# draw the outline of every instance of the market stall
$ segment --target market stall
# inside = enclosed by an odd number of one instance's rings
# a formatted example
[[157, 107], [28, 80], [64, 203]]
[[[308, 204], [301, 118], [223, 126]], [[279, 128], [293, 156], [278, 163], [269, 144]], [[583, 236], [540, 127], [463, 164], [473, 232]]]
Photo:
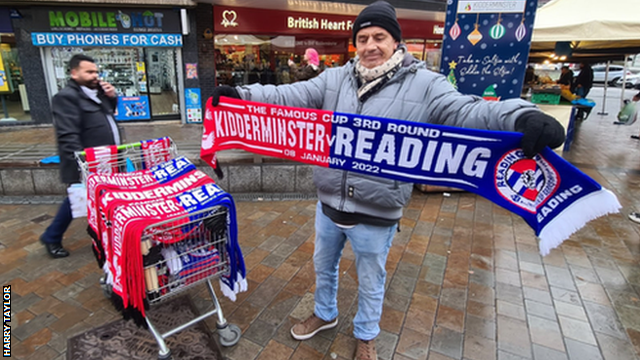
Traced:
[[[615, 60], [625, 60], [628, 54], [640, 53], [640, 19], [634, 10], [637, 6], [637, 0], [609, 0], [605, 7], [600, 0], [553, 0], [537, 10], [532, 39], [529, 61], [542, 63], [546, 60], [559, 61], [567, 63], [590, 62], [609, 62]], [[554, 104], [539, 104], [540, 108], [554, 117], [564, 124], [567, 131], [567, 142], [565, 150], [569, 148], [572, 138], [574, 121], [570, 118], [577, 110], [576, 106], [558, 101]], [[605, 80], [605, 100], [607, 85]]]

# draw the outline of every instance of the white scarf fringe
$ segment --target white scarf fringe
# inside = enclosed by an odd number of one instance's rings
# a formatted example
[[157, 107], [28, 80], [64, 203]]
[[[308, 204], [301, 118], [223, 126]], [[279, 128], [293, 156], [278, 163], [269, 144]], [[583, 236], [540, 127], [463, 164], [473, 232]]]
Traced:
[[548, 255], [551, 250], [559, 246], [564, 240], [569, 238], [574, 233], [581, 228], [588, 222], [602, 216], [619, 212], [622, 207], [617, 198], [612, 192], [604, 188], [600, 190], [592, 193], [576, 201], [564, 210], [545, 226], [539, 235], [539, 249], [542, 256]]

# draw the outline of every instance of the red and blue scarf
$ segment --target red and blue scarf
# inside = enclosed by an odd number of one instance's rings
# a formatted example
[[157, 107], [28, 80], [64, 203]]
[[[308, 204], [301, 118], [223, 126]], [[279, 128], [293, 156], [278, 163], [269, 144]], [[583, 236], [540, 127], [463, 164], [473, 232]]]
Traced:
[[[234, 294], [246, 287], [246, 272], [242, 255], [237, 239], [237, 229], [235, 203], [230, 195], [214, 184], [207, 184], [179, 194], [175, 197], [130, 204], [117, 207], [113, 213], [112, 248], [110, 265], [113, 276], [113, 290], [115, 297], [121, 301], [123, 315], [134, 318], [138, 324], [144, 325], [146, 301], [145, 278], [140, 241], [146, 236], [151, 236], [154, 242], [163, 243], [167, 241], [171, 243], [176, 242], [176, 237], [167, 238], [161, 229], [149, 230], [158, 224], [172, 221], [172, 225], [181, 225], [178, 230], [192, 234], [197, 232], [216, 231], [208, 226], [207, 220], [219, 206], [226, 208], [227, 241], [225, 255], [230, 269], [220, 278], [222, 284], [230, 289]], [[183, 266], [185, 276], [194, 271], [203, 271], [204, 267], [212, 265], [212, 261], [220, 261], [221, 254], [214, 254], [209, 248], [199, 259], [196, 255], [187, 266]]]
[[533, 229], [540, 240], [540, 253], [546, 255], [589, 221], [604, 215], [618, 212], [621, 206], [615, 195], [548, 148], [531, 159], [525, 158], [520, 146], [522, 133], [470, 129], [318, 110], [279, 106], [222, 97], [219, 106], [213, 107], [209, 98], [205, 115], [201, 154], [203, 160], [216, 167], [215, 153], [220, 150], [243, 149], [250, 152], [331, 168], [362, 173], [401, 181], [453, 187], [476, 193], [521, 216]]
[[179, 178], [183, 175], [196, 169], [194, 164], [185, 157], [179, 157], [177, 158], [154, 166], [147, 170], [133, 172], [131, 173], [93, 173], [88, 176], [86, 181], [87, 191], [87, 208], [88, 232], [92, 239], [93, 243], [93, 250], [100, 267], [102, 267], [105, 259], [103, 241], [108, 238], [102, 234], [106, 229], [100, 225], [107, 220], [101, 216], [99, 198], [106, 190], [137, 190], [160, 184], [168, 183]]

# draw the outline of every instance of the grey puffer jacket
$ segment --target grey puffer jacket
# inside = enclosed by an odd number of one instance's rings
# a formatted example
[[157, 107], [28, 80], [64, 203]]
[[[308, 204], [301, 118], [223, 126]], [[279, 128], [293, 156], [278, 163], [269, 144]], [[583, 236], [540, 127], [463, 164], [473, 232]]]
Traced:
[[[533, 104], [517, 99], [495, 102], [488, 102], [476, 96], [463, 95], [456, 91], [443, 75], [427, 70], [425, 63], [407, 55], [404, 60], [403, 66], [382, 88], [363, 103], [357, 97], [358, 83], [354, 69], [355, 58], [340, 68], [329, 68], [313, 79], [288, 85], [251, 85], [236, 88], [242, 99], [287, 106], [318, 109], [404, 120], [470, 128], [509, 131], [514, 131], [515, 120], [524, 112], [537, 110]], [[395, 221], [402, 217], [402, 208], [410, 199], [412, 184], [351, 172], [320, 167], [314, 167], [314, 180], [320, 201], [338, 211], [362, 214]]]

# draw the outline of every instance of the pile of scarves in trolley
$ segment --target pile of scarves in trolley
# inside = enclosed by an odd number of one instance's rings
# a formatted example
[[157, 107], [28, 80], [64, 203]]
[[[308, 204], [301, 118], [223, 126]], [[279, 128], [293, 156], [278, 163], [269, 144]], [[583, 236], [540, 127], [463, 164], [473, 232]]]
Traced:
[[[126, 164], [127, 172], [137, 170], [132, 166], [134, 162], [140, 164], [141, 169], [147, 169], [164, 162], [168, 161], [172, 158], [171, 153], [173, 141], [168, 137], [139, 141], [140, 152], [136, 155], [141, 158], [126, 158]], [[112, 146], [106, 146], [90, 148], [85, 149], [85, 159], [88, 166], [88, 172], [93, 173], [121, 173], [119, 161], [119, 147], [114, 145]]]
[[[238, 243], [235, 206], [231, 196], [215, 184], [209, 176], [195, 168], [194, 164], [184, 157], [178, 157], [146, 169], [129, 173], [108, 172], [91, 174], [86, 178], [88, 231], [93, 241], [93, 250], [99, 265], [104, 270], [106, 282], [113, 288], [112, 300], [116, 308], [122, 312], [125, 318], [133, 318], [140, 326], [146, 326], [144, 319], [149, 300], [173, 290], [169, 288], [166, 273], [157, 274], [154, 263], [160, 258], [174, 278], [184, 279], [180, 285], [185, 286], [215, 274], [224, 262], [228, 262], [228, 272], [220, 275], [220, 286], [224, 295], [235, 301], [236, 294], [247, 289], [246, 276], [243, 257]], [[225, 251], [221, 253], [204, 241], [198, 243], [196, 239], [212, 238], [227, 237]]]

